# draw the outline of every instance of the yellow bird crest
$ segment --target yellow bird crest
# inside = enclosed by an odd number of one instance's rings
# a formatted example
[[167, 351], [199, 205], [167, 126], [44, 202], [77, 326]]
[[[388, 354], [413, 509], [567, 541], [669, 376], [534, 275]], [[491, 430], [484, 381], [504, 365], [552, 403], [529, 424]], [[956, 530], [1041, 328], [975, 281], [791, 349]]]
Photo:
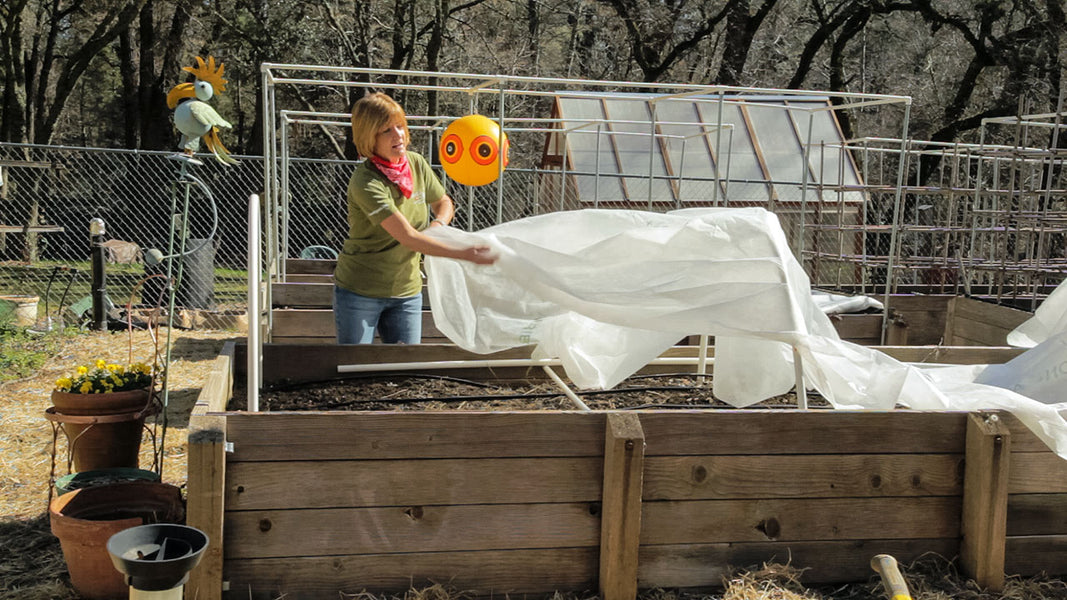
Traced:
[[217, 69], [214, 57], [209, 55], [207, 63], [199, 56], [195, 57], [197, 63], [197, 67], [182, 67], [182, 70], [186, 71], [192, 74], [199, 80], [209, 83], [217, 94], [225, 91], [228, 80], [223, 78], [224, 65], [219, 63]]

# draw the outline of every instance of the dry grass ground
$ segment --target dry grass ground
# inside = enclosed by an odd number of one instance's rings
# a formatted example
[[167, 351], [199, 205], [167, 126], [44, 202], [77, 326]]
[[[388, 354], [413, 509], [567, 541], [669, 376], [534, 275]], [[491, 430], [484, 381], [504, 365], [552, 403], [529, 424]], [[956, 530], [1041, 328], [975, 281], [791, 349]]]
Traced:
[[[58, 541], [50, 534], [47, 511], [52, 450], [52, 426], [44, 417], [54, 380], [78, 364], [87, 364], [99, 357], [125, 362], [132, 348], [133, 360], [151, 360], [157, 342], [144, 331], [133, 333], [92, 333], [69, 336], [61, 340], [57, 351], [34, 376], [0, 385], [0, 587], [0, 600], [65, 600], [79, 598], [70, 586]], [[163, 449], [163, 481], [181, 486], [186, 480], [186, 430], [189, 413], [207, 373], [223, 342], [234, 337], [232, 332], [175, 330], [172, 335], [172, 359], [166, 440]], [[854, 585], [808, 589], [798, 582], [799, 571], [786, 565], [755, 565], [738, 572], [711, 594], [658, 590], [643, 591], [639, 600], [875, 600], [888, 598], [873, 571], [870, 581]], [[957, 574], [954, 562], [944, 557], [928, 556], [902, 567], [914, 600], [1067, 600], [1067, 585], [1064, 581], [1042, 577], [1024, 579], [1010, 578], [1003, 593], [984, 592]], [[460, 600], [469, 596], [462, 591], [436, 585], [398, 595], [397, 600]], [[371, 595], [338, 592], [341, 600], [383, 600]], [[56, 454], [60, 457], [57, 474], [65, 473], [63, 460], [66, 450], [61, 435]], [[152, 465], [152, 448], [146, 442], [141, 457], [142, 468]], [[559, 595], [551, 600], [585, 600], [585, 596]]]

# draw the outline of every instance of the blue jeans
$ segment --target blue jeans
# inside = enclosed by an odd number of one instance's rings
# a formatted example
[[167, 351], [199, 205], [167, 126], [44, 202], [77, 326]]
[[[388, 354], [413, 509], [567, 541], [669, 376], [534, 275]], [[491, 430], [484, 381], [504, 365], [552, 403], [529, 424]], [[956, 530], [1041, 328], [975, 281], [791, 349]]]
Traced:
[[421, 342], [422, 308], [422, 294], [400, 298], [373, 298], [360, 295], [334, 285], [334, 312], [338, 344], [368, 344], [373, 342], [376, 329], [382, 342], [392, 343], [416, 344]]

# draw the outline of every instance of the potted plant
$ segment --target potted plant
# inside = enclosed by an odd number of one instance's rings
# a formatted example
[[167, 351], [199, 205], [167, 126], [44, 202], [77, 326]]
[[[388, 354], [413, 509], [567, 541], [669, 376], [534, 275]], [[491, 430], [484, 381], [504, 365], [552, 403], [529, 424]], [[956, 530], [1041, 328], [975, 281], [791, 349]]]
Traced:
[[78, 366], [70, 375], [59, 378], [51, 395], [53, 405], [48, 417], [62, 423], [76, 472], [121, 467], [138, 467], [140, 446], [145, 417], [155, 412], [153, 389], [157, 378], [155, 369], [144, 363], [124, 365], [98, 360], [91, 366]]

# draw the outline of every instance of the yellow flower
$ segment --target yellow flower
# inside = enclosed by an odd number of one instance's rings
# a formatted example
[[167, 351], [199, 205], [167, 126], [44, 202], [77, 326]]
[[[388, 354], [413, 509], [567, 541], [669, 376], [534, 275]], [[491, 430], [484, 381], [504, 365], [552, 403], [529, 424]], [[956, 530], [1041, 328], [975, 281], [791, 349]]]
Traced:
[[128, 365], [111, 363], [101, 358], [92, 362], [93, 367], [85, 366], [77, 366], [74, 374], [64, 376], [56, 380], [56, 391], [88, 394], [93, 393], [102, 393], [146, 388], [151, 385], [154, 375], [154, 366], [141, 362]]

